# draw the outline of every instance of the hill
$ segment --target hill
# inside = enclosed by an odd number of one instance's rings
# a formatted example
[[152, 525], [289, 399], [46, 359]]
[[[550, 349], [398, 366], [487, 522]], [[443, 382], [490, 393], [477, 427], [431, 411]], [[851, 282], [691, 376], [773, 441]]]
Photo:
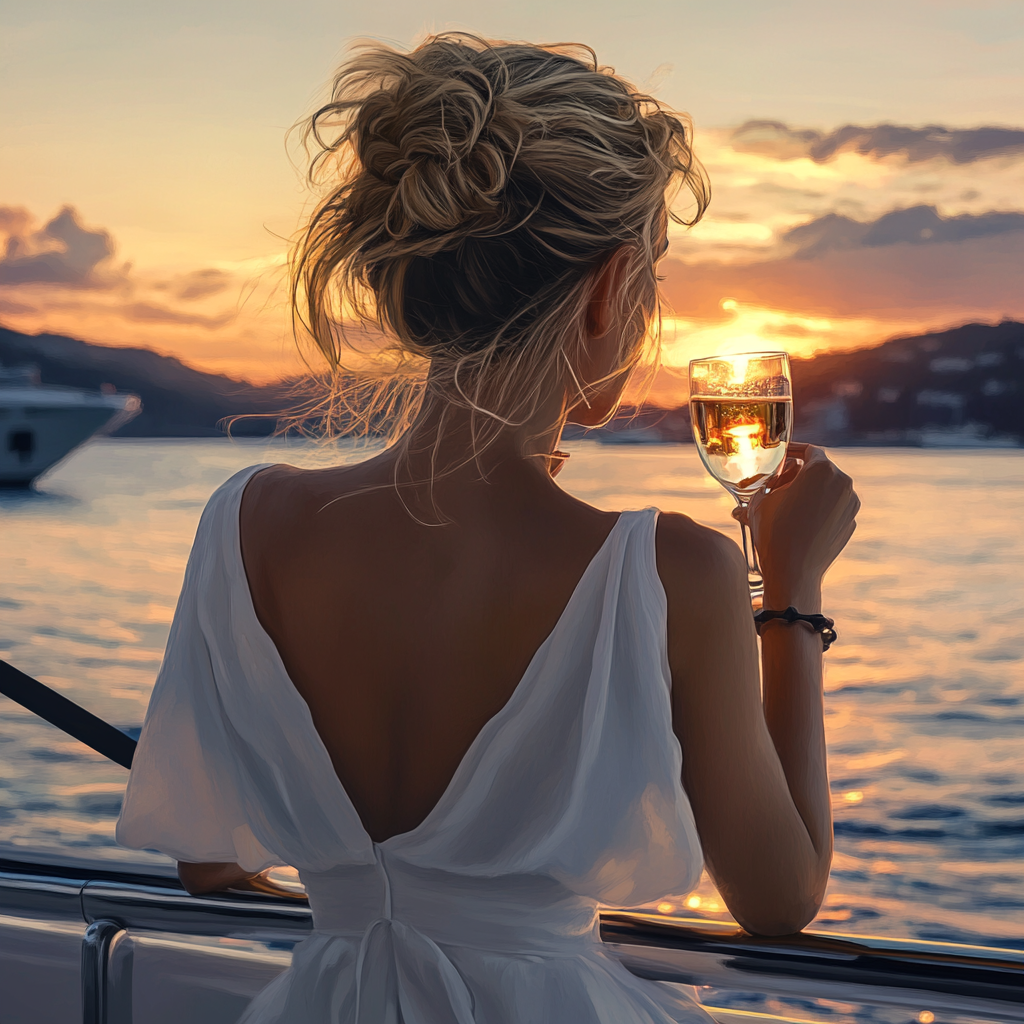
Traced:
[[288, 388], [283, 385], [259, 387], [229, 377], [195, 370], [177, 359], [140, 348], [125, 348], [97, 345], [64, 336], [47, 334], [29, 335], [0, 327], [0, 363], [9, 366], [30, 363], [38, 365], [42, 382], [94, 390], [105, 384], [141, 396], [144, 411], [118, 432], [119, 436], [193, 437], [222, 435], [218, 423], [226, 417], [255, 415], [261, 418], [235, 422], [231, 432], [242, 435], [267, 434], [275, 429], [277, 411], [286, 407]]
[[946, 331], [890, 340], [876, 347], [793, 361], [795, 437], [831, 444], [886, 444], [999, 442], [1024, 444], [1024, 324], [1008, 320], [995, 326], [970, 324]]
[[[970, 324], [942, 332], [896, 338], [873, 347], [792, 360], [795, 420], [794, 438], [827, 445], [1015, 446], [1024, 444], [1024, 324], [1008, 321], [995, 325]], [[692, 440], [687, 407], [667, 408], [650, 405], [643, 408], [624, 407], [611, 425], [592, 432], [570, 427], [566, 435], [572, 439], [589, 436], [610, 443]]]
[[[1008, 321], [995, 325], [969, 324], [947, 331], [893, 339], [875, 347], [793, 360], [795, 437], [827, 444], [1024, 444], [1024, 324]], [[225, 376], [195, 370], [179, 360], [144, 349], [101, 346], [58, 335], [27, 335], [0, 327], [0, 364], [38, 364], [43, 382], [97, 390], [103, 383], [141, 396], [145, 411], [119, 432], [124, 436], [216, 436], [223, 432], [218, 424], [229, 416], [254, 416], [234, 423], [233, 434], [266, 434], [274, 431], [278, 414], [289, 406], [290, 387], [287, 383], [260, 387]], [[624, 409], [613, 425], [594, 432], [571, 431], [567, 436], [595, 436], [604, 441], [690, 440], [688, 409]]]

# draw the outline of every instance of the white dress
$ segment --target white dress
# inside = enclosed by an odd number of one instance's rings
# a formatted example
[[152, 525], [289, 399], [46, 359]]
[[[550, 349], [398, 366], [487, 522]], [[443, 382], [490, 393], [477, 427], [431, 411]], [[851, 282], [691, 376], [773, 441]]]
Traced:
[[697, 883], [703, 860], [691, 808], [681, 786], [681, 749], [671, 729], [665, 595], [655, 565], [656, 509], [622, 513], [506, 705], [481, 729], [435, 808], [416, 829], [373, 843], [339, 780], [305, 703], [255, 614], [241, 558], [238, 517], [242, 491], [258, 465], [238, 473], [212, 496], [199, 525], [164, 658], [147, 713], [116, 832], [119, 843], [193, 862], [237, 862], [250, 871], [285, 863], [296, 867], [308, 892], [315, 932], [295, 948], [293, 966], [256, 997], [242, 1020], [247, 1024], [663, 1024], [711, 1020], [684, 988], [635, 978], [602, 948], [597, 929], [599, 906], [626, 907], [689, 891]]

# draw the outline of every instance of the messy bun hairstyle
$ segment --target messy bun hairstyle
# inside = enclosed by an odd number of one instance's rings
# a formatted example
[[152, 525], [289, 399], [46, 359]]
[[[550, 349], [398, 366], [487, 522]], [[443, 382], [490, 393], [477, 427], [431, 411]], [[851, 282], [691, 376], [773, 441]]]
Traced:
[[621, 296], [631, 328], [621, 342], [621, 374], [634, 366], [658, 307], [654, 268], [663, 238], [667, 191], [684, 186], [696, 202], [691, 218], [669, 212], [678, 223], [695, 224], [710, 199], [706, 179], [691, 150], [688, 122], [602, 66], [588, 47], [491, 42], [459, 32], [432, 36], [407, 54], [376, 42], [358, 46], [334, 78], [331, 99], [305, 123], [311, 181], [323, 194], [292, 255], [293, 309], [296, 325], [326, 359], [331, 389], [323, 412], [344, 429], [386, 430], [394, 440], [426, 401], [471, 409], [477, 451], [505, 425], [529, 420], [553, 375], [567, 381], [570, 404], [586, 400], [586, 386], [575, 380], [569, 358], [584, 337], [587, 282], [614, 250], [628, 245], [632, 254]]

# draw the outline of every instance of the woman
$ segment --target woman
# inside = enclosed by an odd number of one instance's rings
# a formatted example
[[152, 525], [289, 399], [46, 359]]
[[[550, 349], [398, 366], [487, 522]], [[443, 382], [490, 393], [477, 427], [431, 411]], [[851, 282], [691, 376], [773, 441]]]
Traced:
[[[296, 949], [292, 968], [253, 1001], [247, 1022], [662, 1022], [707, 1019], [681, 991], [635, 978], [602, 951], [596, 929], [598, 905], [629, 906], [692, 889], [705, 862], [732, 913], [752, 933], [793, 933], [814, 918], [828, 880], [832, 835], [823, 735], [820, 638], [803, 623], [768, 622], [763, 633], [763, 699], [743, 561], [734, 543], [678, 514], [597, 511], [555, 485], [563, 424], [599, 425], [611, 417], [657, 312], [656, 263], [666, 249], [667, 196], [686, 186], [702, 214], [708, 194], [681, 120], [595, 62], [584, 48], [498, 44], [453, 35], [433, 37], [405, 56], [382, 46], [365, 46], [338, 73], [331, 102], [312, 119], [317, 171], [331, 183], [296, 252], [296, 293], [305, 324], [341, 379], [345, 344], [362, 352], [361, 381], [369, 371], [365, 334], [340, 329], [361, 315], [391, 340], [371, 350], [392, 372], [377, 390], [337, 393], [347, 418], [398, 426], [398, 440], [368, 462], [314, 471], [258, 465], [235, 476], [212, 497], [201, 522], [119, 822], [119, 842], [170, 853], [189, 892], [260, 885], [269, 865], [295, 864], [308, 891], [316, 931]], [[748, 513], [765, 576], [765, 607], [819, 613], [822, 575], [852, 534], [858, 503], [850, 482], [818, 449], [795, 446], [783, 475]]]

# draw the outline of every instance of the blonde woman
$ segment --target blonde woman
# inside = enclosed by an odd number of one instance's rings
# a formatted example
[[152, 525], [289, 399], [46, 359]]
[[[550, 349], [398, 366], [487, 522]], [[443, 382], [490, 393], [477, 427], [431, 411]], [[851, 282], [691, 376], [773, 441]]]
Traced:
[[[635, 978], [601, 949], [597, 907], [634, 905], [690, 890], [706, 864], [734, 916], [752, 933], [793, 933], [814, 918], [829, 876], [832, 836], [822, 719], [821, 638], [802, 624], [766, 623], [760, 674], [743, 561], [734, 543], [677, 513], [600, 511], [569, 496], [554, 482], [564, 424], [600, 425], [612, 415], [658, 312], [656, 264], [665, 251], [669, 201], [685, 188], [702, 214], [709, 194], [682, 120], [596, 62], [587, 48], [496, 43], [451, 34], [431, 38], [409, 53], [368, 44], [340, 69], [330, 102], [311, 121], [315, 174], [326, 190], [295, 254], [296, 310], [334, 370], [342, 419], [395, 430], [393, 444], [363, 463], [315, 471], [257, 465], [233, 477], [212, 498], [201, 521], [118, 827], [122, 844], [167, 851], [191, 893], [259, 885], [272, 864], [296, 865], [308, 892], [316, 931], [295, 950], [293, 966], [252, 1003], [246, 1022], [465, 1024], [633, 1024], [707, 1019], [683, 990]], [[858, 503], [850, 482], [818, 449], [804, 448], [749, 512], [770, 607], [819, 613], [822, 576], [852, 534]], [[369, 388], [370, 355], [388, 373]], [[359, 319], [381, 329], [385, 342], [358, 328]], [[346, 345], [361, 351], [353, 376]]]

